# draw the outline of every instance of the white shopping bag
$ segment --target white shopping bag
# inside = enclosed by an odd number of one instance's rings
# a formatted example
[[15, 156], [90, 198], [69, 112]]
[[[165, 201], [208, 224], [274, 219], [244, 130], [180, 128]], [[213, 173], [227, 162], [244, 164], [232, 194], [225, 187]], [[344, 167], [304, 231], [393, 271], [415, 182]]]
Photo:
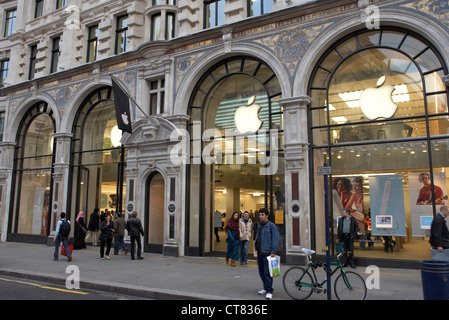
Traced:
[[440, 252], [436, 249], [431, 249], [431, 260], [440, 261], [449, 262], [449, 249], [443, 249], [443, 252]]
[[273, 257], [269, 256], [267, 258], [268, 262], [270, 275], [271, 277], [275, 277], [280, 276], [280, 256], [275, 255], [277, 256]]

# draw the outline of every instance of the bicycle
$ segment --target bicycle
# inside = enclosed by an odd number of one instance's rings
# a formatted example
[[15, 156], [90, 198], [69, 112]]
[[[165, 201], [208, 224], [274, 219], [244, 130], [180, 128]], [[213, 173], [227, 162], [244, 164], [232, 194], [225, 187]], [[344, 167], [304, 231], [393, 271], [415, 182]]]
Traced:
[[[328, 281], [326, 277], [322, 282], [318, 282], [315, 269], [322, 266], [327, 273], [326, 262], [321, 262], [313, 263], [311, 257], [316, 251], [302, 248], [302, 252], [307, 255], [309, 261], [306, 269], [302, 267], [293, 267], [287, 270], [283, 277], [283, 285], [284, 289], [291, 298], [298, 300], [304, 300], [310, 297], [313, 292], [320, 293], [326, 293], [327, 289], [322, 286]], [[337, 257], [337, 262], [331, 262], [331, 264], [336, 266], [333, 270], [329, 270], [332, 277], [339, 269], [340, 273], [334, 283], [334, 293], [338, 300], [365, 300], [367, 293], [367, 288], [364, 280], [358, 273], [351, 271], [345, 271], [340, 261], [340, 258], [343, 253], [342, 251]], [[309, 271], [309, 270], [312, 270], [313, 278]]]

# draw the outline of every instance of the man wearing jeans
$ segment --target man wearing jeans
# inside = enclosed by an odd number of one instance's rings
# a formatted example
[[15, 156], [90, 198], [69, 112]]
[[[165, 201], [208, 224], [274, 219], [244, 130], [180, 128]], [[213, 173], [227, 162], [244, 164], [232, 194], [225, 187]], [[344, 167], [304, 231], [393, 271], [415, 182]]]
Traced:
[[279, 239], [279, 232], [275, 224], [268, 220], [269, 213], [267, 209], [261, 208], [259, 212], [260, 223], [257, 228], [255, 238], [255, 248], [257, 252], [257, 258], [259, 274], [263, 283], [263, 289], [258, 292], [261, 295], [266, 294], [266, 299], [272, 299], [273, 287], [273, 280], [270, 274], [267, 257], [269, 256], [274, 257], [277, 250]]
[[357, 235], [361, 234], [356, 219], [350, 215], [350, 211], [347, 207], [342, 210], [342, 217], [339, 222], [337, 227], [338, 233], [338, 240], [344, 244], [344, 250], [345, 262], [343, 266], [345, 267], [349, 264], [351, 268], [356, 268], [354, 262], [354, 241]]
[[[52, 260], [57, 261], [58, 259], [59, 247], [61, 242], [62, 242], [64, 247], [67, 254], [67, 261], [71, 262], [72, 258], [68, 245], [70, 237], [70, 221], [65, 218], [66, 215], [65, 212], [61, 212], [60, 216], [61, 218], [62, 219], [58, 221], [56, 228], [56, 232], [53, 241], [55, 244], [54, 259]], [[68, 226], [66, 226], [67, 224], [68, 222]]]

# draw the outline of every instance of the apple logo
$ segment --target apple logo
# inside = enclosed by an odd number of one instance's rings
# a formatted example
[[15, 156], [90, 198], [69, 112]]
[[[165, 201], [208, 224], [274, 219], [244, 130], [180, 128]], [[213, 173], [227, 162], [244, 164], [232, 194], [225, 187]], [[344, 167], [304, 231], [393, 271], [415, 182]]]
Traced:
[[370, 88], [366, 89], [361, 93], [359, 101], [361, 109], [364, 114], [368, 119], [373, 120], [381, 118], [391, 118], [396, 111], [398, 106], [393, 102], [392, 98], [392, 94], [394, 90], [394, 87], [389, 85], [383, 85], [386, 79], [385, 75], [378, 79], [377, 84], [377, 88]]
[[247, 106], [243, 106], [239, 107], [235, 113], [234, 118], [236, 127], [240, 133], [255, 132], [262, 126], [262, 122], [259, 118], [259, 110], [262, 107], [254, 103], [257, 97], [253, 96], [248, 99]]
[[127, 125], [129, 124], [128, 117], [125, 111], [121, 116], [124, 124]]

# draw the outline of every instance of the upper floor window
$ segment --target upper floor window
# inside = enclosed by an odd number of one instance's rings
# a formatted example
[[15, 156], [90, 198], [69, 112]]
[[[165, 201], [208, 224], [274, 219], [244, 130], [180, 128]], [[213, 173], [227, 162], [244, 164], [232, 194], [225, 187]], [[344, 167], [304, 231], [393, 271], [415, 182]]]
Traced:
[[17, 10], [16, 9], [6, 10], [6, 18], [5, 25], [4, 36], [7, 37], [9, 36], [15, 31], [16, 17]]
[[159, 80], [154, 80], [149, 82], [149, 87], [150, 100], [149, 104], [150, 114], [152, 115], [164, 113], [165, 93], [165, 79], [157, 79]]
[[43, 15], [44, 5], [44, 0], [35, 0], [35, 7], [34, 18], [37, 18], [42, 16]]
[[128, 28], [127, 23], [128, 15], [124, 15], [117, 18], [116, 39], [116, 43], [115, 54], [119, 54], [125, 52], [126, 52], [127, 48], [128, 41], [127, 36], [127, 32]]
[[60, 37], [58, 37], [53, 39], [52, 49], [51, 56], [51, 68], [50, 73], [53, 73], [57, 71], [58, 64], [59, 60], [60, 52], [61, 41]]
[[248, 8], [250, 8], [249, 13], [248, 11], [248, 16], [256, 16], [264, 14], [269, 13], [272, 11], [273, 7], [273, 0], [248, 0]]
[[88, 32], [88, 47], [87, 58], [87, 62], [91, 62], [96, 61], [98, 49], [97, 44], [98, 46], [98, 36], [100, 32], [100, 30], [96, 24], [95, 26], [93, 26], [89, 27]]
[[0, 141], [3, 141], [3, 135], [5, 119], [5, 112], [0, 112]]
[[166, 32], [165, 39], [168, 40], [173, 39], [175, 36], [175, 14], [173, 13], [167, 13], [166, 18], [166, 29], [165, 27]]
[[68, 1], [65, 0], [56, 0], [56, 9], [59, 9], [66, 6], [66, 2]]
[[36, 61], [37, 55], [37, 45], [34, 45], [30, 47], [30, 54], [29, 73], [29, 80], [35, 79], [34, 78], [36, 70], [36, 65], [37, 59]]
[[8, 74], [9, 66], [9, 60], [4, 60], [0, 62], [0, 88], [2, 88], [3, 87]]
[[157, 14], [152, 15], [151, 20], [151, 41], [161, 40], [161, 34], [160, 36], [161, 30], [161, 13], [157, 13]]
[[205, 28], [209, 28], [218, 26], [223, 25], [225, 16], [224, 11], [225, 0], [214, 0], [210, 1], [204, 1], [205, 10], [204, 11], [205, 17], [204, 22], [205, 20]]

